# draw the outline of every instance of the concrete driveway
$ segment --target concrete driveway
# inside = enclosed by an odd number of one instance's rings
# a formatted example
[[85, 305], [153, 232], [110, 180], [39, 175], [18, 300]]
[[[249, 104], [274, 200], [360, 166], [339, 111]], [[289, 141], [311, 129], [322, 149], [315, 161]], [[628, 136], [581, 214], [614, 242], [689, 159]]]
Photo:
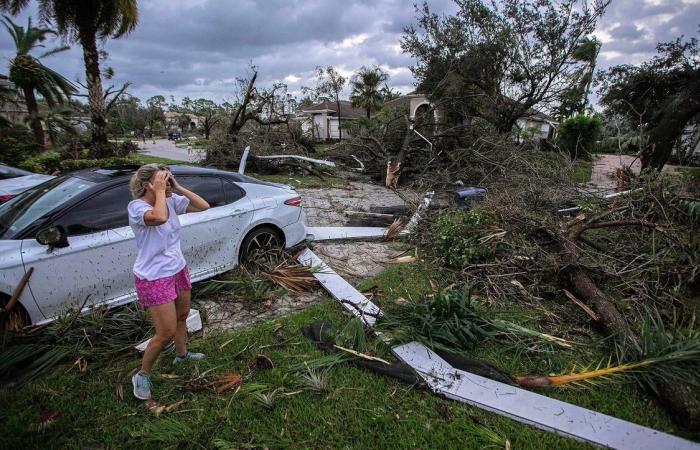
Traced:
[[187, 148], [180, 148], [176, 146], [174, 142], [166, 139], [156, 139], [155, 141], [151, 139], [146, 139], [146, 142], [140, 141], [138, 142], [139, 148], [139, 153], [186, 162], [197, 162], [203, 158], [203, 154], [198, 153], [202, 150], [194, 150], [188, 152]]

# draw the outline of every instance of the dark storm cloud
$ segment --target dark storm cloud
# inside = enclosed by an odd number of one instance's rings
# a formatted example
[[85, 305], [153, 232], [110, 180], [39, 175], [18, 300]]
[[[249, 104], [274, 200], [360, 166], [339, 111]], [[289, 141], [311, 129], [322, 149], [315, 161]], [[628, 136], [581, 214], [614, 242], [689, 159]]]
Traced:
[[[245, 75], [250, 61], [258, 67], [260, 84], [283, 80], [298, 94], [300, 86], [313, 84], [313, 70], [318, 65], [332, 65], [348, 76], [362, 66], [380, 65], [391, 74], [390, 85], [407, 92], [413, 88], [413, 79], [408, 68], [412, 63], [411, 56], [401, 53], [399, 45], [403, 28], [416, 20], [412, 0], [268, 0], [264, 1], [244, 0], [152, 0], [139, 2], [140, 23], [132, 34], [122, 39], [108, 41], [105, 46], [110, 58], [104, 63], [115, 68], [116, 76], [107, 85], [132, 81], [131, 93], [145, 99], [152, 95], [204, 97], [220, 100], [234, 96], [237, 77]], [[681, 34], [696, 35], [700, 12], [700, 0], [666, 0], [654, 2], [614, 0], [599, 27], [599, 37], [604, 41], [599, 68], [622, 63], [637, 63], [651, 56], [658, 41], [668, 41]], [[81, 50], [76, 44], [70, 51], [47, 59], [45, 63], [72, 79], [84, 79]], [[6, 34], [0, 32], [0, 72], [6, 72], [6, 60], [12, 56], [13, 47]], [[456, 8], [452, 0], [430, 0], [430, 9], [438, 13], [453, 13]], [[37, 18], [35, 10], [31, 8], [14, 21], [25, 24], [28, 13]]]

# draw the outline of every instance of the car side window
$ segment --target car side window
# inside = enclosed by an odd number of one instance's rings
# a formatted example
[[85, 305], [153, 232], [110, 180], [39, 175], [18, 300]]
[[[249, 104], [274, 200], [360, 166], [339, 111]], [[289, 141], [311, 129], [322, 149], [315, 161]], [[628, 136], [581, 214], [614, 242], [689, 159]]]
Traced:
[[206, 200], [212, 208], [227, 204], [226, 198], [224, 193], [221, 179], [217, 177], [193, 176], [186, 176], [176, 176], [177, 181], [184, 187], [200, 196]]
[[99, 193], [85, 201], [75, 206], [65, 214], [52, 223], [63, 226], [69, 236], [82, 235], [122, 227], [128, 225], [128, 215], [127, 211], [128, 203], [133, 199], [130, 193], [128, 184], [124, 184]]
[[241, 188], [232, 182], [228, 181], [224, 179], [224, 188], [226, 199], [227, 204], [232, 203], [244, 197], [246, 192]]

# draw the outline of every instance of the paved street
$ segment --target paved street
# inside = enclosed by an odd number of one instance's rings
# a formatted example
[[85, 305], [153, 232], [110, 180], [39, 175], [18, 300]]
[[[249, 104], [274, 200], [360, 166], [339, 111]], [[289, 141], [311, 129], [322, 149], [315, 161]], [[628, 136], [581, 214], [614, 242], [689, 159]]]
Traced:
[[150, 139], [146, 139], [146, 142], [140, 141], [137, 142], [139, 146], [139, 152], [144, 154], [188, 162], [196, 162], [202, 158], [196, 149], [189, 153], [186, 148], [178, 148], [173, 141], [165, 139], [156, 139], [155, 142]]

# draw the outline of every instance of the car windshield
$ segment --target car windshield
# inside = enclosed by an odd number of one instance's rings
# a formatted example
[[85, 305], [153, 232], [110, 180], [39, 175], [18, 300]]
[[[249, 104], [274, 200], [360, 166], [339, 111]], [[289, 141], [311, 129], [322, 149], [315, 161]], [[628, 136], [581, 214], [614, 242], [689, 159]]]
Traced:
[[30, 189], [17, 196], [0, 206], [0, 239], [12, 239], [29, 226], [46, 214], [56, 209], [69, 200], [95, 185], [95, 183], [74, 177], [58, 177]]

